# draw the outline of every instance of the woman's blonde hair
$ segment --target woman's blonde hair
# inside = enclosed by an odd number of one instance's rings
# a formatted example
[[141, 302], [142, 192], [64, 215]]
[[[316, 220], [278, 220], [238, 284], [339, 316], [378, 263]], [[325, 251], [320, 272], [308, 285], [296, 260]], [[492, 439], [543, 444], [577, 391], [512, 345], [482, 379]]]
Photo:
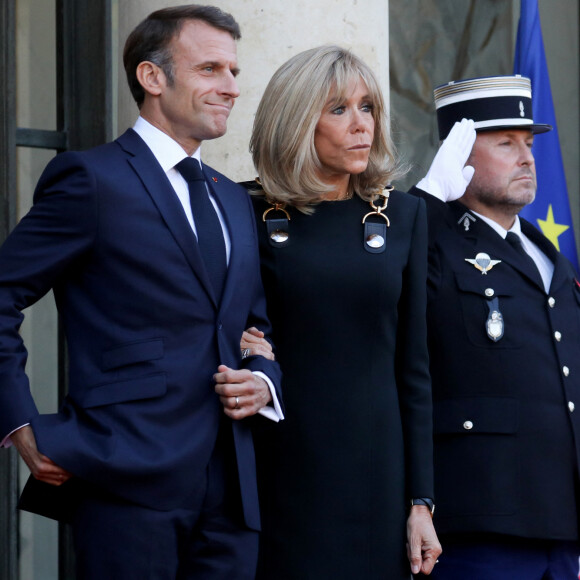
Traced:
[[314, 145], [315, 128], [331, 92], [335, 93], [337, 104], [347, 98], [349, 85], [352, 80], [363, 80], [369, 92], [375, 125], [368, 166], [362, 173], [350, 177], [349, 190], [370, 201], [395, 178], [404, 174], [388, 130], [384, 100], [376, 78], [368, 66], [350, 51], [334, 45], [326, 45], [302, 52], [290, 59], [276, 71], [266, 88], [255, 117], [250, 145], [250, 149], [261, 184], [269, 200], [292, 205], [307, 213], [332, 189], [317, 176], [321, 164]]

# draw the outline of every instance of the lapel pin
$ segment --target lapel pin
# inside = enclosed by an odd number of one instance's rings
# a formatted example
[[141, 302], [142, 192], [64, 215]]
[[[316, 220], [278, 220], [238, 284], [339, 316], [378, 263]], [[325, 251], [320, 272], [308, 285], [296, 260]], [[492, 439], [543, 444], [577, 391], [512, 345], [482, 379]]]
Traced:
[[465, 212], [458, 221], [457, 224], [462, 224], [465, 230], [465, 231], [469, 231], [470, 227], [470, 222], [475, 222], [476, 220], [474, 216], [467, 212]]
[[492, 260], [487, 253], [478, 253], [474, 259], [464, 259], [468, 262], [475, 266], [475, 268], [481, 271], [482, 275], [486, 275], [488, 271], [492, 269], [495, 265], [501, 262], [501, 260]]
[[218, 178], [214, 176], [213, 178], [212, 176], [212, 180], [217, 183], [218, 182]]

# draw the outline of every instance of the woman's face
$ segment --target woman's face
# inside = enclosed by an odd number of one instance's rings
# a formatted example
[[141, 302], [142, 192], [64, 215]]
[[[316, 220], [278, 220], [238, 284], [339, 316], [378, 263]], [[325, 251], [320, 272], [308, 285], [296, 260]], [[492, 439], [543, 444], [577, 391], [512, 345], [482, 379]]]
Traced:
[[336, 102], [336, 93], [332, 92], [324, 107], [316, 128], [314, 138], [314, 145], [322, 166], [319, 175], [322, 181], [330, 185], [348, 183], [351, 174], [359, 174], [366, 169], [374, 134], [373, 102], [366, 85], [362, 79], [350, 81], [345, 99], [340, 102]]

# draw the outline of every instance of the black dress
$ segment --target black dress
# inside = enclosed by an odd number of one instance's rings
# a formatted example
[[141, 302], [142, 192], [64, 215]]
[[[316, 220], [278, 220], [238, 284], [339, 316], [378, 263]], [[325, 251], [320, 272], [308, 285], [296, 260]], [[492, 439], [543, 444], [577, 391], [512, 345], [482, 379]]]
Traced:
[[263, 529], [257, 578], [264, 580], [298, 580], [409, 579], [411, 574], [405, 548], [408, 501], [411, 497], [432, 497], [431, 399], [426, 344], [426, 219], [423, 201], [393, 190], [386, 213], [390, 220], [384, 253], [372, 254], [364, 249], [362, 219], [372, 208], [357, 196], [347, 201], [319, 203], [313, 215], [305, 215], [290, 207], [289, 238], [287, 247], [271, 246], [262, 217], [269, 205], [261, 197], [255, 200], [263, 279], [276, 347], [276, 355], [282, 369], [286, 419], [278, 424], [257, 420], [255, 436]]

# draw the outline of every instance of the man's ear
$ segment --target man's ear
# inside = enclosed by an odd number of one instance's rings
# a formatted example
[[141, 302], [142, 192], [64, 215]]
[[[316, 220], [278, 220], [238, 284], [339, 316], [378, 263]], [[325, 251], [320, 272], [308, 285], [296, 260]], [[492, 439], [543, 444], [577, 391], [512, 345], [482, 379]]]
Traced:
[[161, 68], [155, 64], [149, 61], [141, 61], [137, 67], [136, 74], [137, 79], [145, 92], [153, 96], [159, 96], [167, 85], [165, 75]]

